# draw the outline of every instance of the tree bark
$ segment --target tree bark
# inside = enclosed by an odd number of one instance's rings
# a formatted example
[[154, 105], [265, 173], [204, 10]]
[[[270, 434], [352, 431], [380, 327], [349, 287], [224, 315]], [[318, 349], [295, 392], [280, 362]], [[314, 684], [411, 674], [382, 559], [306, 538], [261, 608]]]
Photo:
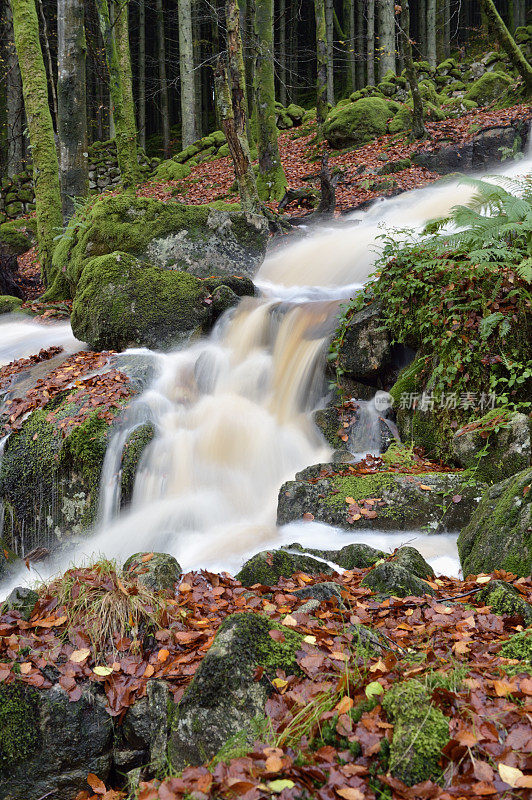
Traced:
[[53, 125], [48, 102], [48, 90], [46, 72], [39, 37], [39, 25], [34, 0], [11, 0], [14, 35], [22, 82], [27, 121], [32, 152], [37, 219], [37, 231], [42, 268], [45, 283], [54, 249], [54, 238], [62, 227], [61, 199], [59, 175], [59, 166], [55, 142]]
[[395, 29], [394, 6], [394, 0], [377, 0], [378, 4], [379, 18], [379, 78], [381, 81], [385, 73], [391, 70], [395, 73]]
[[347, 65], [346, 66], [346, 85], [347, 93], [351, 93], [357, 88], [356, 79], [356, 70], [355, 35], [355, 0], [344, 0], [343, 7], [343, 20], [345, 31], [345, 45]]
[[363, 88], [366, 84], [365, 55], [365, 50], [364, 41], [365, 43], [364, 29], [365, 17], [364, 0], [356, 0], [356, 30], [355, 47], [357, 63], [357, 88]]
[[48, 26], [42, 0], [38, 0], [39, 11], [42, 27], [42, 35], [46, 56], [46, 68], [48, 77], [50, 94], [52, 102], [52, 117], [55, 129], [57, 130], [58, 112], [58, 106], [57, 93], [54, 76], [54, 72], [48, 33]]
[[368, 85], [375, 85], [375, 0], [368, 0], [367, 21], [367, 81]]
[[436, 35], [436, 0], [427, 0], [426, 17], [426, 39], [427, 61], [432, 68], [436, 68], [437, 62]]
[[254, 81], [254, 95], [256, 118], [255, 136], [259, 161], [259, 173], [257, 184], [259, 195], [263, 200], [280, 200], [285, 193], [286, 179], [280, 158], [277, 139], [278, 135], [276, 123], [274, 73], [273, 32], [273, 0], [256, 0], [254, 19], [254, 50], [255, 58]]
[[333, 105], [335, 100], [334, 93], [334, 7], [333, 0], [325, 0], [326, 37], [327, 55], [327, 102]]
[[139, 61], [138, 68], [138, 123], [139, 143], [143, 150], [145, 150], [146, 144], [146, 17], [145, 0], [139, 0], [139, 20], [138, 57]]
[[188, 146], [197, 140], [197, 133], [195, 101], [194, 60], [193, 50], [192, 27], [191, 0], [179, 0], [178, 6], [179, 38], [179, 52], [181, 99], [182, 131], [182, 144], [183, 148]]
[[279, 100], [282, 106], [286, 107], [287, 103], [287, 60], [286, 37], [286, 0], [280, 0], [279, 7]]
[[116, 133], [117, 156], [123, 185], [129, 188], [137, 183], [139, 175], [136, 141], [136, 137], [128, 125], [129, 114], [126, 112], [119, 57], [114, 30], [110, 22], [108, 0], [96, 0], [100, 26], [105, 51], [110, 83], [110, 89]]
[[408, 0], [401, 0], [400, 29], [400, 37], [402, 54], [405, 65], [406, 75], [412, 95], [413, 101], [413, 125], [412, 127], [414, 138], [419, 139], [426, 137], [426, 132], [423, 121], [423, 103], [419, 88], [417, 76], [412, 53], [412, 49], [410, 37], [410, 17], [409, 4]]
[[[157, 44], [158, 68], [160, 118], [163, 144], [163, 151], [165, 159], [170, 157], [170, 125], [169, 108], [168, 87], [166, 69], [166, 50], [165, 31], [163, 7], [163, 0], [156, 0], [156, 22]], [[192, 103], [187, 109], [187, 116], [190, 115], [194, 118], [194, 91], [192, 91]], [[181, 45], [181, 8], [182, 2], [180, 0], [179, 7], [179, 29], [180, 47]], [[192, 35], [190, 30], [190, 44], [192, 48]], [[183, 141], [183, 147], [188, 146]], [[189, 22], [191, 24], [190, 15]]]
[[4, 22], [4, 30], [6, 78], [7, 154], [7, 174], [10, 178], [21, 172], [24, 167], [24, 106], [22, 92], [22, 82], [14, 40], [11, 8], [8, 2]]
[[493, 0], [481, 0], [481, 4], [487, 19], [488, 25], [499, 41], [501, 45], [508, 55], [513, 65], [523, 79], [527, 96], [532, 95], [532, 67], [511, 35], [496, 8]]
[[84, 0], [58, 0], [57, 7], [58, 37], [58, 133], [60, 149], [60, 165], [63, 217], [65, 224], [73, 214], [75, 209], [74, 199], [85, 197], [88, 193], [87, 121], [86, 84], [86, 45], [84, 21]]
[[115, 36], [117, 48], [126, 122], [129, 137], [136, 142], [137, 134], [133, 88], [129, 33], [129, 0], [115, 0]]
[[327, 39], [325, 9], [324, 0], [314, 0], [316, 32], [317, 72], [316, 101], [318, 138], [321, 141], [323, 137], [323, 124], [328, 111], [327, 100]]
[[227, 65], [220, 57], [215, 77], [217, 89], [216, 93], [223, 128], [234, 165], [235, 175], [239, 189], [241, 206], [248, 219], [253, 219], [261, 214], [260, 201], [254, 172], [251, 161], [247, 131], [246, 81], [244, 64], [238, 5], [236, 0], [226, 0], [227, 53]]
[[422, 59], [426, 58], [427, 33], [426, 0], [418, 0], [418, 48]]

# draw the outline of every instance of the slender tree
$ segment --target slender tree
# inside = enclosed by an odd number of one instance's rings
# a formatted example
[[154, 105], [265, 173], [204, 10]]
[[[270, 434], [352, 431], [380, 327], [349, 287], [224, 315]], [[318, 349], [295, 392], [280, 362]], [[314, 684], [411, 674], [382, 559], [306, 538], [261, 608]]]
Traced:
[[327, 102], [333, 105], [335, 100], [334, 91], [334, 5], [333, 0], [325, 0], [326, 39], [327, 49]]
[[47, 79], [39, 37], [39, 24], [34, 0], [11, 0], [15, 44], [21, 73], [24, 99], [33, 164], [37, 220], [37, 229], [40, 255], [45, 282], [54, 249], [54, 238], [62, 226], [61, 199], [59, 175], [59, 166], [49, 105]]
[[385, 73], [390, 70], [395, 71], [395, 29], [394, 6], [394, 0], [378, 0], [379, 22], [379, 79], [382, 79]]
[[129, 0], [115, 0], [115, 36], [118, 56], [126, 122], [129, 137], [136, 142], [137, 134], [133, 88], [129, 33]]
[[280, 0], [279, 5], [279, 98], [280, 102], [283, 106], [287, 106], [287, 58], [286, 35], [286, 0]]
[[253, 24], [255, 65], [254, 74], [254, 100], [256, 119], [256, 139], [259, 161], [259, 175], [257, 181], [259, 196], [264, 200], [280, 200], [285, 193], [286, 179], [279, 155], [275, 107], [274, 70], [273, 35], [273, 0], [256, 0]]
[[126, 101], [123, 88], [120, 64], [114, 29], [111, 25], [107, 0], [96, 0], [99, 20], [105, 51], [110, 83], [110, 89], [116, 133], [116, 142], [118, 161], [123, 185], [128, 187], [137, 183], [139, 174], [136, 141], [136, 136], [127, 123], [131, 118], [130, 110], [126, 109]]
[[316, 115], [318, 131], [318, 137], [321, 139], [323, 135], [323, 124], [328, 111], [327, 102], [327, 39], [325, 9], [324, 0], [314, 0], [316, 31], [317, 73], [316, 100]]
[[532, 93], [532, 66], [528, 61], [510, 33], [503, 20], [497, 10], [493, 0], [481, 0], [481, 4], [485, 14], [489, 28], [491, 29], [508, 55], [513, 65], [521, 76], [525, 84], [525, 91], [529, 97]]
[[4, 19], [4, 48], [6, 91], [7, 151], [7, 173], [9, 177], [21, 172], [24, 165], [24, 137], [23, 132], [24, 108], [21, 77], [14, 40], [11, 7], [8, 3]]
[[346, 58], [347, 62], [346, 77], [347, 75], [346, 87], [349, 94], [356, 89], [356, 67], [355, 42], [355, 0], [344, 0], [343, 7], [343, 12]]
[[[156, 19], [159, 97], [160, 116], [163, 144], [163, 152], [166, 159], [170, 156], [170, 122], [168, 88], [166, 69], [166, 44], [164, 18], [163, 4], [163, 0], [156, 0]], [[194, 119], [194, 90], [192, 85], [192, 95], [188, 98], [190, 104], [187, 109], [187, 115], [191, 115]], [[181, 19], [183, 2], [180, 0], [179, 5], [179, 27], [180, 49], [181, 47], [181, 29], [182, 23]], [[190, 142], [185, 142], [183, 138], [183, 147], [187, 146]], [[192, 48], [192, 37], [190, 31], [190, 45]]]
[[426, 12], [427, 9], [426, 4], [426, 0], [418, 0], [418, 46], [420, 54], [422, 58], [426, 58], [426, 29], [427, 25]]
[[47, 20], [42, 0], [38, 0], [38, 7], [42, 30], [42, 38], [44, 45], [44, 52], [46, 55], [45, 63], [47, 72], [50, 95], [52, 100], [52, 118], [57, 129], [58, 111], [58, 107], [57, 92], [55, 82], [53, 64], [50, 45]]
[[[192, 5], [191, 0], [178, 0], [179, 46], [180, 79], [181, 95], [182, 135], [182, 146], [187, 147], [198, 139], [197, 133], [195, 99], [194, 60], [194, 55], [192, 31]], [[158, 0], [159, 4], [163, 0]]]
[[87, 123], [86, 82], [85, 62], [86, 58], [86, 45], [84, 21], [84, 0], [58, 0], [57, 7], [58, 37], [58, 80], [57, 84], [58, 104], [58, 133], [60, 148], [60, 163], [63, 215], [65, 222], [71, 217], [74, 211], [74, 199], [87, 196], [88, 190]]
[[367, 15], [367, 81], [368, 85], [375, 85], [375, 0], [368, 0]]
[[364, 33], [365, 23], [365, 13], [364, 0], [356, 0], [356, 21], [355, 26], [356, 30], [355, 45], [357, 64], [357, 86], [359, 89], [364, 87], [367, 83], [365, 65], [365, 37]]
[[144, 150], [146, 146], [146, 15], [145, 0], [139, 0], [139, 20], [138, 43], [138, 125], [139, 144]]
[[436, 0], [427, 0], [426, 13], [426, 47], [427, 61], [432, 68], [435, 68], [437, 64], [437, 52], [436, 29]]
[[412, 129], [414, 137], [417, 139], [425, 138], [426, 132], [423, 121], [423, 103], [419, 88], [416, 71], [414, 64], [410, 34], [410, 13], [408, 0], [401, 0], [400, 26], [399, 24], [401, 48], [406, 74], [413, 100], [413, 124]]

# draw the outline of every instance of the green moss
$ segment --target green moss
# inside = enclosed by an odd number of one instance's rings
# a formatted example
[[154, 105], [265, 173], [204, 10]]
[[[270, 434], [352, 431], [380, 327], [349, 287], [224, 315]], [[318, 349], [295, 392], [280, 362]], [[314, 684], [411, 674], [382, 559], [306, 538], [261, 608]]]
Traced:
[[191, 167], [187, 164], [182, 164], [177, 162], [173, 159], [165, 160], [159, 165], [154, 174], [154, 178], [159, 181], [181, 180], [187, 177], [191, 171]]
[[505, 92], [513, 82], [511, 78], [507, 75], [497, 71], [487, 72], [472, 84], [465, 95], [465, 99], [476, 102], [480, 106], [488, 104], [496, 100], [505, 93]]
[[375, 98], [363, 98], [349, 105], [340, 108], [336, 107], [328, 115], [324, 124], [324, 134], [331, 147], [340, 148], [350, 145], [359, 146], [385, 133], [388, 119], [393, 115], [393, 111], [388, 102], [383, 99]]
[[387, 486], [392, 486], [395, 482], [395, 478], [394, 474], [388, 473], [378, 473], [373, 475], [357, 476], [335, 476], [332, 480], [332, 487], [339, 493], [330, 495], [325, 499], [326, 504], [332, 507], [347, 507], [346, 502], [346, 497], [352, 497], [355, 502], [374, 497], [378, 497], [383, 488]]
[[7, 776], [12, 766], [24, 761], [29, 758], [39, 745], [38, 714], [38, 692], [19, 683], [0, 684], [0, 776]]
[[498, 580], [491, 581], [487, 586], [480, 594], [478, 599], [483, 603], [490, 606], [492, 613], [501, 615], [516, 616], [522, 616], [526, 624], [532, 624], [532, 607], [519, 593], [511, 584]]
[[264, 551], [257, 554], [247, 561], [235, 577], [244, 585], [249, 586], [256, 584], [271, 586], [275, 585], [281, 577], [289, 578], [296, 572], [303, 571], [312, 574], [323, 571], [320, 567], [320, 563], [310, 557], [303, 554], [299, 555], [280, 549], [272, 552]]
[[506, 641], [502, 647], [500, 652], [503, 657], [512, 659], [516, 659], [530, 664], [532, 661], [532, 630], [529, 629], [515, 634]]
[[441, 774], [440, 761], [443, 749], [449, 740], [449, 722], [442, 712], [431, 705], [429, 695], [425, 687], [416, 680], [410, 680], [394, 686], [383, 698], [382, 705], [388, 717], [394, 724], [393, 738], [391, 743], [389, 768], [394, 776], [411, 786], [426, 780], [437, 780]]
[[122, 504], [127, 505], [132, 499], [134, 485], [138, 467], [141, 458], [146, 448], [153, 439], [155, 435], [155, 429], [151, 423], [146, 423], [133, 431], [126, 442], [122, 458], [121, 471], [121, 496]]
[[374, 594], [399, 597], [433, 595], [434, 591], [424, 580], [418, 577], [409, 570], [398, 564], [391, 562], [384, 562], [375, 566], [362, 581], [361, 585], [369, 588]]
[[0, 295], [0, 314], [11, 313], [19, 310], [23, 302], [22, 300], [13, 296], [9, 295]]
[[13, 222], [6, 222], [0, 226], [0, 249], [4, 246], [12, 253], [17, 256], [27, 252], [32, 246], [32, 241], [30, 237], [21, 230], [21, 226]]

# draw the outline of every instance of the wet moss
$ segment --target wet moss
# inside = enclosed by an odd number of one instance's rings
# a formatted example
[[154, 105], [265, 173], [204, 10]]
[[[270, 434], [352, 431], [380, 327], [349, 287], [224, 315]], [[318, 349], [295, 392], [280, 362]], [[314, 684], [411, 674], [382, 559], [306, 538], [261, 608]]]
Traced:
[[532, 607], [518, 592], [512, 585], [503, 581], [496, 580], [490, 582], [486, 588], [479, 594], [479, 600], [486, 605], [491, 606], [492, 613], [500, 615], [517, 616], [522, 616], [526, 624], [532, 624]]
[[255, 584], [270, 586], [277, 584], [281, 577], [289, 578], [296, 572], [302, 571], [312, 574], [318, 574], [324, 572], [330, 573], [331, 569], [325, 564], [314, 559], [307, 555], [290, 553], [281, 549], [270, 552], [264, 551], [257, 554], [247, 561], [235, 577], [245, 586], [251, 586]]
[[19, 683], [0, 684], [0, 777], [9, 775], [11, 767], [31, 757], [39, 745], [38, 712], [38, 692]]
[[429, 694], [424, 686], [416, 680], [410, 680], [394, 686], [383, 698], [382, 705], [394, 727], [393, 737], [390, 750], [389, 768], [394, 776], [411, 786], [426, 780], [437, 780], [441, 774], [440, 762], [443, 749], [449, 740], [449, 722], [442, 712], [431, 705]]
[[434, 595], [434, 591], [425, 581], [409, 571], [399, 564], [391, 562], [385, 562], [374, 567], [366, 576], [360, 585], [370, 588], [374, 594], [390, 595], [399, 597], [412, 596], [422, 596], [426, 594]]
[[475, 102], [479, 105], [487, 105], [503, 95], [508, 88], [513, 82], [510, 76], [497, 71], [487, 72], [472, 84], [465, 95], [465, 99]]
[[503, 657], [512, 659], [516, 659], [530, 664], [532, 661], [532, 630], [530, 629], [515, 634], [507, 640], [502, 647], [500, 652]]
[[132, 498], [135, 480], [140, 460], [146, 448], [154, 438], [155, 434], [155, 428], [150, 422], [140, 426], [133, 431], [129, 437], [125, 445], [123, 454], [121, 467], [122, 471], [121, 482], [121, 502], [122, 506], [126, 506], [130, 503]]
[[338, 506], [343, 507], [347, 507], [346, 502], [346, 497], [352, 497], [355, 502], [374, 497], [378, 497], [383, 488], [394, 485], [395, 481], [395, 476], [391, 473], [377, 473], [377, 474], [362, 476], [335, 476], [331, 483], [333, 491], [338, 492], [328, 495], [325, 501], [327, 505], [334, 507]]
[[385, 133], [388, 119], [393, 116], [393, 111], [391, 106], [386, 100], [375, 97], [366, 97], [358, 100], [345, 106], [333, 108], [324, 123], [324, 134], [329, 144], [333, 147], [340, 148], [350, 145], [359, 146]]
[[19, 311], [23, 301], [16, 297], [9, 295], [0, 295], [0, 314], [11, 313]]

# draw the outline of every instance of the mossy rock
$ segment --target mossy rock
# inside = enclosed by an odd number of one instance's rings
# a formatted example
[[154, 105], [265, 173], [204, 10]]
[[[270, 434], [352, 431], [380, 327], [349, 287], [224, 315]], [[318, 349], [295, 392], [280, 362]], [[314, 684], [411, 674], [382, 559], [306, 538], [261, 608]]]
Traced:
[[26, 621], [29, 620], [38, 601], [39, 597], [38, 593], [31, 589], [24, 587], [15, 587], [10, 593], [3, 604], [0, 607], [0, 613], [4, 613], [14, 611], [20, 614], [21, 618]]
[[503, 73], [496, 71], [491, 72], [487, 72], [472, 84], [465, 94], [465, 99], [476, 102], [480, 106], [488, 105], [496, 100], [503, 95], [513, 82], [511, 77]]
[[[528, 665], [532, 664], [532, 630], [529, 629], [515, 634], [508, 639], [502, 646], [500, 653], [503, 657], [511, 659], [518, 659]], [[525, 669], [529, 673], [529, 666]]]
[[434, 590], [422, 579], [399, 563], [385, 562], [375, 566], [366, 576], [360, 584], [370, 589], [374, 594], [400, 597], [413, 596], [434, 595]]
[[476, 513], [468, 525], [461, 531], [458, 541], [458, 550], [464, 576], [481, 573], [489, 573], [500, 568], [523, 577], [530, 577], [532, 566], [532, 469], [528, 468], [486, 490]]
[[7, 222], [0, 225], [0, 254], [19, 256], [25, 253], [35, 244], [35, 239], [31, 230], [25, 231], [22, 225], [15, 222]]
[[410, 158], [404, 158], [389, 162], [382, 167], [378, 172], [382, 175], [393, 174], [400, 172], [411, 167], [412, 166], [412, 162]]
[[128, 437], [124, 446], [121, 464], [121, 492], [120, 503], [122, 508], [128, 506], [132, 500], [135, 481], [142, 456], [155, 435], [155, 427], [150, 423], [145, 423], [134, 429]]
[[173, 591], [182, 571], [181, 567], [175, 558], [169, 554], [153, 552], [149, 553], [139, 552], [129, 557], [123, 566], [123, 570], [129, 574], [152, 591], [160, 592]]
[[[3, 540], [15, 551], [23, 541], [26, 552], [39, 545], [52, 549], [61, 540], [81, 533], [95, 520], [99, 499], [99, 481], [111, 428], [105, 420], [98, 417], [98, 411], [93, 412], [82, 424], [67, 428], [64, 436], [60, 423], [75, 416], [79, 407], [60, 396], [45, 408], [34, 411], [24, 422], [20, 430], [12, 433], [8, 439], [0, 465], [0, 493], [5, 505]], [[122, 406], [111, 411], [116, 415], [120, 413]]]
[[137, 258], [126, 253], [117, 252], [92, 259], [87, 264], [78, 285], [72, 309], [71, 325], [76, 337], [88, 343], [91, 348], [100, 350], [111, 349], [121, 350], [133, 345], [155, 348], [166, 348], [186, 343], [192, 335], [207, 329], [211, 309], [204, 303], [209, 293], [202, 280], [184, 272], [165, 270], [140, 262]]
[[[341, 467], [337, 464], [319, 464], [305, 469], [281, 487], [278, 500], [277, 523], [281, 525], [302, 519], [305, 514], [312, 514], [316, 521], [353, 531], [358, 529], [391, 530], [417, 530], [421, 529], [458, 531], [467, 523], [476, 509], [485, 485], [467, 486], [461, 473], [425, 473], [421, 475], [412, 475], [393, 472], [383, 472], [361, 476], [340, 474]], [[359, 503], [369, 499], [375, 501], [376, 518], [363, 517], [350, 523], [347, 518], [349, 506], [352, 502]], [[456, 504], [450, 499], [458, 493], [461, 499]], [[329, 474], [326, 478], [319, 475], [323, 469]]]
[[477, 600], [487, 606], [491, 606], [492, 613], [511, 617], [518, 616], [523, 618], [525, 625], [530, 626], [532, 623], [532, 607], [519, 593], [512, 584], [499, 580], [492, 580], [487, 585], [478, 595]]
[[415, 576], [424, 580], [434, 578], [434, 571], [426, 561], [416, 549], [410, 546], [403, 546], [396, 553], [391, 563], [402, 567]]
[[268, 235], [265, 222], [250, 223], [240, 211], [227, 204], [190, 206], [147, 198], [138, 198], [128, 193], [122, 193], [114, 197], [102, 196], [89, 207], [82, 209], [71, 221], [56, 247], [50, 272], [47, 277], [50, 288], [44, 297], [50, 300], [74, 296], [83, 272], [87, 264], [96, 257], [118, 251], [137, 256], [142, 261], [164, 269], [183, 271], [199, 277], [241, 275], [251, 278], [264, 258]]
[[21, 310], [21, 308], [23, 301], [22, 299], [9, 295], [0, 295], [0, 315], [3, 314], [16, 312]]
[[[531, 440], [531, 423], [529, 418], [523, 414], [496, 408], [476, 420], [471, 420], [468, 426], [455, 432], [452, 443], [453, 455], [456, 462], [465, 468], [474, 468], [477, 476], [490, 484], [496, 483], [530, 466], [532, 453]], [[490, 429], [494, 419], [498, 420], [496, 429]], [[476, 424], [474, 430], [468, 427], [472, 424]], [[481, 450], [485, 452], [480, 459]]]
[[[202, 661], [174, 714], [168, 752], [170, 761], [175, 769], [182, 769], [186, 764], [199, 765], [211, 759], [231, 737], [250, 728], [253, 720], [263, 715], [266, 702], [272, 692], [271, 680], [276, 677], [276, 671], [281, 668], [286, 675], [301, 674], [295, 657], [304, 639], [301, 635], [254, 612], [228, 616], [221, 625], [211, 646]], [[277, 631], [282, 639], [272, 639], [270, 631]], [[257, 679], [256, 667], [263, 669], [261, 677]]]
[[173, 159], [168, 159], [160, 164], [155, 171], [153, 176], [155, 180], [162, 181], [182, 180], [190, 175], [191, 167], [187, 164], [179, 163]]
[[324, 124], [324, 135], [330, 145], [334, 148], [340, 149], [349, 146], [357, 147], [370, 141], [386, 132], [387, 122], [393, 114], [390, 104], [383, 99], [375, 98], [363, 98], [349, 105], [340, 108], [336, 107], [328, 115]]
[[394, 725], [393, 737], [390, 749], [389, 769], [394, 776], [410, 786], [429, 780], [436, 781], [441, 777], [442, 770], [440, 765], [443, 750], [449, 740], [449, 721], [441, 711], [432, 705], [429, 693], [421, 683], [415, 680], [410, 680], [395, 685], [383, 696], [382, 705], [388, 718]]

